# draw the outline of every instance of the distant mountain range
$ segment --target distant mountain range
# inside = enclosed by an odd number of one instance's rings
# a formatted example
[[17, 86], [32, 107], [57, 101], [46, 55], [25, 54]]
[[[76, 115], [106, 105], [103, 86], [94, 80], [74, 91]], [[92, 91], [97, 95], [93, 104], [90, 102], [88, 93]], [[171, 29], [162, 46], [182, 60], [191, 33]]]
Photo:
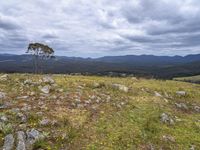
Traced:
[[[113, 75], [117, 76], [122, 74], [140, 76], [147, 77], [151, 77], [165, 79], [170, 79], [174, 77], [188, 76], [192, 75], [196, 75], [200, 74], [200, 54], [195, 55], [190, 55], [182, 57], [183, 56], [172, 56], [174, 57], [166, 56], [142, 55], [138, 56], [134, 55], [118, 56], [109, 56], [98, 58], [88, 58], [72, 57], [58, 56], [54, 59], [49, 60], [40, 62], [40, 69], [42, 73], [75, 73], [101, 75]], [[33, 72], [33, 60], [32, 56], [28, 55], [20, 55], [0, 54], [0, 72], [9, 73], [23, 73], [25, 72], [29, 73]]]

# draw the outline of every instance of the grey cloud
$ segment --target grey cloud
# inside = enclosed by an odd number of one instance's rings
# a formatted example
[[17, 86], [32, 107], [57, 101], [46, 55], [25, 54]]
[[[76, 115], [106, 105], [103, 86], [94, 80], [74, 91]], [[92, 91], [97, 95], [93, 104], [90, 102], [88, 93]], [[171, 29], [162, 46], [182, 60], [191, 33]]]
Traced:
[[16, 23], [11, 20], [4, 18], [1, 17], [1, 14], [0, 17], [0, 29], [7, 30], [15, 30], [20, 29], [20, 26]]
[[57, 39], [59, 37], [57, 35], [51, 34], [46, 34], [42, 36], [42, 38], [47, 39]]
[[142, 54], [185, 55], [191, 53], [200, 53], [199, 35], [200, 31], [200, 2], [195, 0], [161, 0], [157, 1], [153, 0], [102, 0], [98, 1], [84, 0], [61, 0], [57, 1], [51, 0], [26, 0], [28, 1], [20, 0], [16, 1], [0, 1], [0, 32], [0, 40], [1, 52], [8, 52], [19, 53], [19, 51], [23, 53], [29, 42], [43, 42], [53, 47], [58, 55], [80, 56], [89, 57], [89, 56], [96, 57], [105, 55]]

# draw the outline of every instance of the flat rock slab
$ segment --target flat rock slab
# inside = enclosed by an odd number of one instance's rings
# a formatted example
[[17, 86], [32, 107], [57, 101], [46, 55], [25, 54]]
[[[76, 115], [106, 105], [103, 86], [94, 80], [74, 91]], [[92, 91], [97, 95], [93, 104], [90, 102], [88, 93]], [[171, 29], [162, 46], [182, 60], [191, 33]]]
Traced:
[[14, 146], [14, 138], [12, 134], [8, 134], [5, 138], [4, 145], [3, 146], [3, 150], [12, 150]]

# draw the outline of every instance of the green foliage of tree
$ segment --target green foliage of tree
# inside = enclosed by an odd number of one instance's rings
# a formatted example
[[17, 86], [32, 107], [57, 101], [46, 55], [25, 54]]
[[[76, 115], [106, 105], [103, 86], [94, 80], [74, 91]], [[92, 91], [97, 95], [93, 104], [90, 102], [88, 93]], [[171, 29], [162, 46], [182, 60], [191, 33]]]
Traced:
[[30, 43], [28, 46], [27, 52], [25, 53], [28, 53], [34, 56], [34, 72], [37, 73], [38, 73], [39, 59], [40, 58], [45, 59], [54, 58], [54, 50], [50, 47], [47, 45], [46, 45], [39, 43]]

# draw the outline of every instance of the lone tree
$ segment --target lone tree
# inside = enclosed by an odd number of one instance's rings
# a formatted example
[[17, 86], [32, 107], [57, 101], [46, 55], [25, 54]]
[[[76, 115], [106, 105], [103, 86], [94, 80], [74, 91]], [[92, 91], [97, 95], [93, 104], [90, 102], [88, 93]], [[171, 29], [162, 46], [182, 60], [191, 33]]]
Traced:
[[30, 43], [29, 45], [26, 53], [28, 53], [32, 55], [33, 55], [34, 59], [34, 72], [37, 73], [38, 73], [39, 60], [40, 58], [45, 59], [54, 58], [54, 50], [47, 45], [46, 45], [39, 43]]

